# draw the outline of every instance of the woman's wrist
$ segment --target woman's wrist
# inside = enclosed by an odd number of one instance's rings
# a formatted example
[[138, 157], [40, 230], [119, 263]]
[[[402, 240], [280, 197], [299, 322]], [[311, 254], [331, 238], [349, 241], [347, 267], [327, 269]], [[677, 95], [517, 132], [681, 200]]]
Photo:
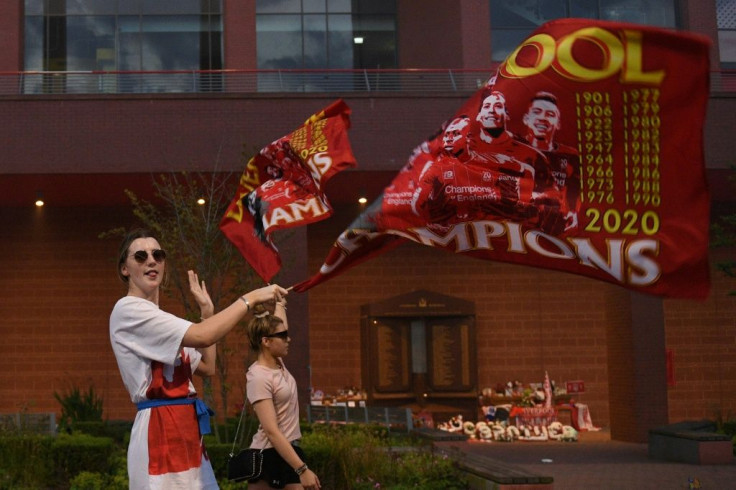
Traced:
[[247, 297], [247, 293], [246, 295], [244, 295], [239, 298], [245, 305], [246, 309], [246, 313], [250, 311], [251, 309], [251, 304]]
[[302, 465], [294, 470], [298, 476], [301, 476], [308, 468], [307, 464], [302, 464]]

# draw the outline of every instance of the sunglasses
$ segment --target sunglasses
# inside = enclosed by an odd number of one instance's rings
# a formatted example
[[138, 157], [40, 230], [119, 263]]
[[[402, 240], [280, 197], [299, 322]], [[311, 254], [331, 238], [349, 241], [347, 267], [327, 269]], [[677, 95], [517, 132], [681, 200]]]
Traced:
[[[135, 260], [140, 264], [142, 264], [148, 260], [149, 255], [148, 251], [140, 250], [132, 254]], [[156, 249], [151, 252], [151, 255], [156, 262], [160, 263], [164, 261], [166, 257], [166, 252], [161, 249]]]
[[287, 340], [289, 336], [288, 331], [289, 330], [285, 330], [283, 331], [268, 335], [263, 336], [265, 337], [270, 338], [279, 338], [283, 340]]

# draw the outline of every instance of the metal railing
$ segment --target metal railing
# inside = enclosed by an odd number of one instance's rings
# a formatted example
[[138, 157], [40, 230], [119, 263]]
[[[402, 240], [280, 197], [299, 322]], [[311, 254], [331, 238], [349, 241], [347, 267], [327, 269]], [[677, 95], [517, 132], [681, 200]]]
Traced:
[[[0, 72], [0, 95], [53, 95], [86, 94], [247, 93], [395, 92], [435, 93], [444, 92], [458, 92], [473, 93], [496, 71], [492, 68], [488, 70], [460, 69], [417, 69], [309, 70], [225, 70], [203, 71], [128, 71]], [[710, 78], [711, 92], [736, 92], [736, 70], [711, 71]]]
[[335, 92], [474, 92], [489, 78], [491, 72], [487, 70], [448, 70], [416, 69], [394, 70], [367, 70], [250, 70], [118, 72], [100, 71], [78, 72], [74, 71], [58, 72], [10, 72], [0, 73], [0, 95], [97, 94], [150, 94], [173, 93], [271, 93], [286, 92], [290, 93]]

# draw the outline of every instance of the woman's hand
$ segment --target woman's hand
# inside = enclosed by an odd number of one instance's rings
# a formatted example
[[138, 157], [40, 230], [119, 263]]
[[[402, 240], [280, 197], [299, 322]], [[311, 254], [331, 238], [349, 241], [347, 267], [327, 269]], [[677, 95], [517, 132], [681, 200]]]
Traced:
[[251, 305], [262, 303], [278, 301], [282, 301], [284, 297], [290, 293], [287, 290], [280, 286], [274, 284], [251, 291], [245, 295]]
[[309, 469], [305, 470], [300, 476], [300, 482], [303, 487], [307, 490], [319, 490], [321, 487], [319, 480], [316, 474]]
[[193, 271], [189, 269], [188, 274], [190, 290], [192, 293], [201, 311], [201, 316], [203, 319], [211, 317], [214, 313], [214, 305], [207, 291], [206, 286], [204, 281], [199, 282], [198, 275]]

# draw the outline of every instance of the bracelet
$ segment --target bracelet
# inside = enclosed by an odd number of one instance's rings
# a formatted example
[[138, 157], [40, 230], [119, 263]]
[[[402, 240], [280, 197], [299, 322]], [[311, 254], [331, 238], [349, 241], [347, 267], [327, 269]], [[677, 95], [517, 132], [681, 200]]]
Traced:
[[295, 470], [296, 474], [299, 476], [301, 476], [308, 468], [307, 464], [303, 464], [303, 465], [296, 469]]
[[248, 300], [245, 296], [241, 296], [240, 299], [245, 303], [246, 309], [246, 314], [250, 309], [250, 304]]
[[287, 310], [286, 304], [285, 302], [277, 301], [276, 304], [277, 305], [281, 306], [284, 310]]

